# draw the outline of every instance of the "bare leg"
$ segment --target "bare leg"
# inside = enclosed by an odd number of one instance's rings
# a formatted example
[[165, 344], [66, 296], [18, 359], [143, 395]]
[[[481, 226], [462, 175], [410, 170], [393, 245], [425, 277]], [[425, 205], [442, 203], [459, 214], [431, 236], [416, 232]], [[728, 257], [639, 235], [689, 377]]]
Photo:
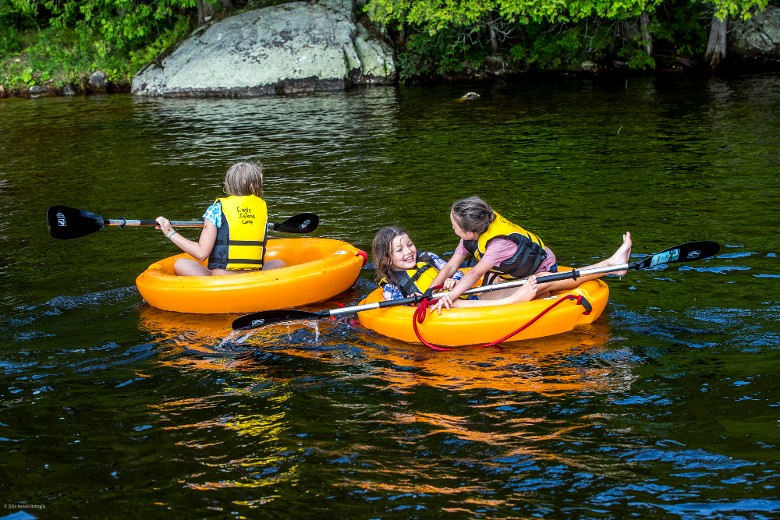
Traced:
[[180, 276], [209, 276], [213, 273], [197, 261], [186, 258], [181, 258], [175, 262], [174, 267], [175, 273]]
[[279, 259], [275, 259], [273, 260], [269, 260], [264, 263], [262, 270], [269, 270], [281, 268], [286, 266], [286, 264], [283, 260]]
[[[524, 302], [532, 300], [536, 297], [538, 288], [535, 276], [531, 276], [524, 285], [514, 289], [505, 289], [500, 291], [490, 292], [482, 294], [478, 300], [465, 300], [457, 299], [452, 303], [452, 307], [460, 308], [469, 307], [479, 307], [503, 305]], [[508, 295], [501, 298], [486, 298], [484, 297], [496, 292], [503, 293]]]
[[[226, 275], [246, 273], [252, 271], [238, 270], [234, 270], [216, 269], [210, 270], [195, 260], [183, 258], [176, 261], [174, 265], [175, 273], [180, 276], [199, 276]], [[263, 265], [263, 270], [278, 269], [286, 265], [283, 260], [277, 259], [275, 260], [270, 260]]]
[[[632, 242], [630, 233], [626, 232], [623, 236], [623, 242], [613, 255], [603, 261], [584, 267], [578, 269], [582, 270], [600, 267], [616, 266], [628, 263], [631, 254]], [[540, 284], [539, 292], [538, 296], [543, 296], [550, 292], [573, 289], [586, 281], [594, 280], [603, 276], [607, 273], [599, 273], [579, 277], [576, 279], [561, 280]], [[624, 275], [626, 270], [609, 273], [616, 275]], [[545, 273], [537, 273], [538, 277]]]

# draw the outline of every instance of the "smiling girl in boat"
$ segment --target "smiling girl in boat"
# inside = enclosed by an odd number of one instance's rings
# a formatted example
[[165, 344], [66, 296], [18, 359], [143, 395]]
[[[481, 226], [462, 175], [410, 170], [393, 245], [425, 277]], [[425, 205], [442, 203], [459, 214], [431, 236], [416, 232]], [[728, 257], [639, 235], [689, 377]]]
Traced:
[[[255, 270], [284, 267], [284, 263], [279, 260], [264, 262], [268, 221], [267, 207], [263, 197], [263, 167], [260, 163], [240, 162], [230, 167], [225, 175], [224, 188], [227, 197], [217, 199], [206, 211], [203, 217], [204, 225], [198, 241], [189, 240], [176, 232], [167, 218], [161, 216], [156, 219], [163, 234], [183, 251], [195, 259], [178, 259], [174, 267], [177, 276], [203, 276], [233, 274]], [[199, 263], [208, 258], [208, 267]]]
[[[461, 240], [454, 254], [430, 284], [436, 286], [448, 278], [472, 255], [478, 263], [456, 283], [447, 296], [440, 298], [433, 308], [441, 311], [442, 307], [449, 308], [458, 297], [482, 278], [485, 283], [497, 283], [558, 271], [558, 266], [554, 253], [546, 247], [540, 238], [506, 219], [496, 212], [482, 199], [476, 196], [460, 200], [453, 204], [450, 217], [453, 230]], [[571, 289], [586, 281], [600, 278], [605, 273], [599, 273], [572, 279], [560, 280], [539, 284], [536, 297], [543, 297], [551, 292]], [[623, 242], [613, 255], [607, 259], [581, 269], [620, 265], [628, 262], [632, 244], [630, 232], [623, 234]], [[621, 275], [626, 272], [616, 272], [611, 274]]]
[[[416, 293], [423, 294], [430, 286], [441, 270], [448, 263], [433, 253], [418, 251], [405, 229], [394, 226], [387, 226], [379, 231], [372, 242], [372, 250], [375, 267], [375, 274], [378, 284], [383, 287], [383, 299], [388, 300], [402, 299]], [[535, 277], [531, 277], [526, 284], [521, 287], [484, 293], [480, 295], [469, 295], [467, 299], [458, 299], [450, 304], [456, 307], [494, 306], [533, 300], [537, 289]], [[464, 275], [457, 270], [440, 283], [445, 290], [451, 290]]]

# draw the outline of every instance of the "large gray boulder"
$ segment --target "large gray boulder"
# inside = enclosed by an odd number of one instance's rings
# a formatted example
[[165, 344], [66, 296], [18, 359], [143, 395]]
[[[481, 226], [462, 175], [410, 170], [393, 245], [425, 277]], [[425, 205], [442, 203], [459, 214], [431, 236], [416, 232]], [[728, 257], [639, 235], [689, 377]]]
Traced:
[[753, 16], [747, 20], [736, 19], [731, 22], [728, 39], [729, 43], [729, 54], [741, 60], [775, 64], [780, 63], [780, 8], [769, 6], [764, 11]]
[[257, 96], [345, 89], [362, 84], [391, 84], [397, 79], [392, 49], [384, 42], [371, 36], [363, 26], [354, 22], [351, 10], [317, 3], [294, 2], [246, 12], [198, 29], [190, 37], [144, 68], [133, 78], [131, 90], [133, 94], [155, 96]]

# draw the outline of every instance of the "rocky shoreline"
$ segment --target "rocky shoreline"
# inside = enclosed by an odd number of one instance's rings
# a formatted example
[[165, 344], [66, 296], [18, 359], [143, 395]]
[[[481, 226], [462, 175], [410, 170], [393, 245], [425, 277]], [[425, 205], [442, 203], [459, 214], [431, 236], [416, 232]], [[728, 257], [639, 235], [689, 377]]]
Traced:
[[[138, 72], [129, 84], [113, 84], [102, 71], [95, 71], [79, 83], [61, 87], [35, 86], [8, 92], [0, 84], [0, 97], [19, 97], [30, 98], [121, 93], [158, 97], [245, 97], [302, 94], [329, 91], [342, 91], [364, 85], [395, 85], [398, 77], [394, 49], [377, 34], [355, 18], [350, 0], [322, 0], [317, 3], [295, 2], [253, 10], [204, 25]], [[747, 21], [732, 21], [729, 31], [729, 55], [718, 71], [719, 77], [780, 70], [780, 8], [771, 7]], [[535, 73], [514, 69], [503, 56], [486, 59], [481, 69], [440, 81], [477, 81], [501, 78], [512, 80], [551, 76], [577, 77], [622, 76], [673, 74], [713, 75], [713, 71], [687, 59], [671, 56], [654, 72], [629, 71], [622, 63], [598, 64], [583, 61], [579, 70]]]

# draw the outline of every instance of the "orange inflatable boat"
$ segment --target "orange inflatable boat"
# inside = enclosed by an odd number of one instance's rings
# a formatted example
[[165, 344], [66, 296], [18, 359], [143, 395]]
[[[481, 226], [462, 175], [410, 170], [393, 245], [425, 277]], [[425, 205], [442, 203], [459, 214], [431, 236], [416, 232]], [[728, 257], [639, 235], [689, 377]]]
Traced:
[[[418, 323], [417, 327], [421, 338], [429, 343], [446, 347], [485, 344], [504, 338], [534, 320], [529, 326], [503, 341], [516, 341], [555, 335], [570, 331], [579, 325], [590, 324], [603, 313], [609, 298], [608, 285], [599, 279], [583, 283], [575, 289], [558, 292], [547, 298], [514, 304], [488, 307], [458, 308], [443, 311], [441, 315], [429, 311], [422, 323]], [[420, 339], [414, 329], [413, 319], [416, 307], [407, 305], [382, 308], [360, 312], [359, 317], [361, 325], [382, 335], [406, 342], [421, 343]], [[378, 288], [370, 293], [360, 304], [368, 304], [382, 301], [382, 289]], [[587, 308], [583, 300], [592, 308], [586, 315]]]
[[281, 259], [287, 265], [283, 268], [220, 276], [176, 276], [173, 267], [175, 260], [189, 256], [180, 254], [155, 262], [136, 278], [136, 285], [141, 295], [149, 305], [164, 310], [191, 313], [242, 313], [302, 306], [326, 300], [350, 288], [355, 282], [366, 259], [366, 253], [346, 242], [323, 238], [268, 239], [265, 260]]

